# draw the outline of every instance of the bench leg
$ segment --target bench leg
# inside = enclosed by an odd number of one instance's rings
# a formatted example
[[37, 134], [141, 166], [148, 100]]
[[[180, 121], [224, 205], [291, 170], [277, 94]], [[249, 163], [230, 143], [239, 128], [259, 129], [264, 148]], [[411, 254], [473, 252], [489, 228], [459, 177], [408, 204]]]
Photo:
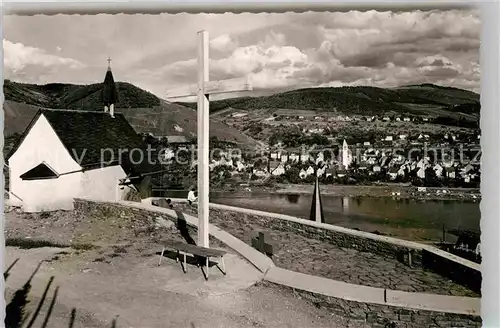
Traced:
[[165, 247], [163, 247], [162, 250], [159, 261], [158, 266], [162, 265], [161, 264], [165, 249]]
[[179, 261], [179, 252], [177, 249], [176, 262], [177, 264]]
[[184, 273], [187, 273], [187, 266], [186, 253], [184, 253]]
[[[224, 260], [223, 256], [220, 256], [218, 260], [217, 267], [221, 272], [224, 275], [226, 275], [225, 264], [224, 265]], [[222, 269], [221, 267], [222, 265]]]
[[220, 258], [222, 266], [224, 276], [225, 274], [226, 276], [226, 271], [225, 264], [223, 256], [220, 257]]
[[209, 258], [207, 255], [206, 260], [206, 273], [207, 279], [208, 281], [209, 271]]

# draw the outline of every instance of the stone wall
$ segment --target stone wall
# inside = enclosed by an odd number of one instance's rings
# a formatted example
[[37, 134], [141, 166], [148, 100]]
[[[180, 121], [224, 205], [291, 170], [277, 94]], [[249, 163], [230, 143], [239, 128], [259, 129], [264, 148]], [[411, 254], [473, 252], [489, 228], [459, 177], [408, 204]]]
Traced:
[[[121, 239], [125, 239], [129, 235], [133, 235], [137, 236], [144, 235], [149, 237], [155, 242], [161, 242], [162, 239], [173, 239], [179, 241], [184, 241], [183, 236], [179, 233], [165, 235], [164, 231], [156, 229], [158, 226], [158, 221], [164, 220], [173, 221], [177, 226], [178, 222], [177, 217], [162, 214], [152, 211], [130, 207], [114, 203], [100, 202], [96, 202], [85, 199], [74, 199], [74, 210], [83, 217], [100, 217], [104, 220], [108, 220], [114, 218], [121, 218], [120, 224], [123, 230]], [[197, 242], [197, 227], [188, 225], [187, 228], [189, 235]], [[210, 243], [216, 247], [225, 248], [227, 246], [210, 235]]]
[[[246, 213], [241, 211], [222, 209], [216, 204], [210, 207], [210, 217], [211, 223], [227, 231], [245, 242], [251, 244], [252, 233], [261, 230], [270, 230], [283, 233], [293, 233], [310, 240], [316, 240], [322, 243], [330, 244], [341, 249], [353, 249], [357, 251], [377, 255], [383, 258], [392, 258], [406, 265], [410, 265], [409, 254], [411, 254], [411, 266], [415, 269], [420, 268], [429, 269], [449, 279], [441, 278], [442, 282], [448, 279], [471, 290], [472, 294], [457, 288], [450, 292], [451, 295], [476, 297], [481, 295], [481, 272], [427, 251], [426, 261], [423, 261], [423, 250], [411, 248], [381, 240], [372, 239], [356, 235], [356, 231], [352, 234], [318, 227], [289, 220], [260, 215]], [[273, 259], [277, 265], [295, 271], [323, 276], [330, 279], [343, 280], [351, 283], [359, 283], [352, 279], [346, 280], [331, 274], [322, 274], [318, 267], [313, 271], [307, 270], [305, 271], [279, 262], [286, 259], [291, 253], [279, 252], [285, 257]], [[178, 203], [174, 205], [179, 210], [195, 215], [197, 211], [196, 207]], [[408, 291], [429, 292], [420, 288], [401, 289]], [[367, 283], [372, 286], [394, 288], [390, 285], [381, 286], [371, 283]], [[430, 288], [439, 280], [433, 279], [435, 283], [431, 284], [426, 280]], [[449, 285], [443, 284], [441, 289], [449, 289]], [[294, 263], [298, 263], [300, 259], [295, 257]], [[313, 248], [318, 249], [319, 245], [312, 245]], [[274, 238], [280, 238], [275, 233]], [[288, 236], [286, 240], [291, 240]], [[287, 252], [292, 250], [288, 248]]]
[[482, 279], [481, 272], [460, 264], [451, 260], [425, 250], [422, 250], [422, 263], [423, 267], [431, 270], [456, 282], [469, 288], [480, 295], [481, 289]]
[[[347, 318], [355, 325], [362, 322], [367, 324], [371, 327], [395, 327], [407, 328], [428, 327], [432, 328], [443, 327], [481, 327], [481, 316], [442, 313], [438, 312], [406, 309], [399, 307], [373, 304], [361, 302], [349, 301], [339, 298], [331, 297], [299, 290], [265, 281], [261, 283], [273, 288], [278, 288], [287, 290], [299, 297], [307, 300], [318, 307], [325, 307], [332, 312]], [[242, 225], [247, 228], [251, 228], [248, 224], [248, 219], [252, 222], [258, 221], [262, 225], [283, 231], [292, 230], [297, 233], [313, 238], [317, 236], [322, 240], [345, 248], [354, 247], [361, 251], [373, 251], [385, 255], [399, 256], [402, 252], [407, 252], [406, 248], [396, 245], [388, 245], [384, 243], [377, 245], [376, 241], [370, 240], [366, 243], [360, 237], [347, 235], [333, 231], [334, 234], [328, 234], [330, 231], [296, 223], [267, 217], [250, 215], [242, 213], [211, 209], [211, 218], [213, 223], [224, 229], [228, 226]], [[127, 219], [140, 229], [149, 226], [153, 219], [159, 216], [177, 222], [176, 218], [158, 212], [135, 208], [117, 204], [96, 202], [76, 199], [74, 208], [82, 214], [87, 214], [128, 218]], [[196, 208], [176, 205], [176, 210], [180, 210], [189, 214], [195, 214]], [[428, 263], [431, 258], [424, 253], [420, 263], [437, 266], [437, 262]], [[221, 242], [211, 237], [211, 243], [217, 247], [225, 247]], [[196, 227], [189, 226], [189, 232], [196, 238]], [[252, 236], [237, 236], [247, 242]], [[336, 237], [340, 237], [338, 241], [331, 241]]]
[[279, 231], [292, 231], [307, 238], [311, 238], [332, 244], [340, 248], [352, 248], [362, 252], [366, 252], [395, 258], [403, 262], [407, 262], [408, 258], [407, 254], [412, 251], [412, 262], [415, 266], [421, 264], [422, 255], [420, 250], [415, 250], [402, 246], [365, 238], [354, 235], [345, 234], [336, 231], [319, 228], [289, 221], [264, 217], [255, 217], [259, 220], [265, 220], [267, 225]]
[[326, 308], [330, 311], [336, 314], [349, 319], [352, 324], [356, 327], [356, 322], [361, 323], [367, 323], [370, 327], [379, 328], [419, 328], [423, 327], [430, 328], [447, 327], [466, 328], [481, 327], [482, 321], [480, 316], [445, 313], [417, 310], [410, 310], [398, 307], [357, 302], [322, 295], [299, 290], [265, 281], [261, 283], [272, 288], [278, 288], [289, 292], [310, 302], [318, 308]]
[[[415, 265], [421, 265], [422, 254], [420, 250], [411, 249], [406, 247], [385, 242], [339, 232], [337, 231], [320, 228], [296, 222], [259, 215], [249, 214], [233, 211], [228, 211], [214, 208], [210, 208], [211, 222], [217, 225], [227, 223], [238, 223], [244, 227], [250, 221], [260, 226], [264, 226], [277, 231], [289, 232], [290, 231], [309, 238], [332, 244], [340, 248], [352, 248], [362, 252], [366, 252], [389, 257], [396, 258], [402, 261], [407, 261], [407, 253], [412, 250], [412, 263]], [[176, 204], [176, 208], [194, 214], [198, 213], [195, 207], [184, 204]]]

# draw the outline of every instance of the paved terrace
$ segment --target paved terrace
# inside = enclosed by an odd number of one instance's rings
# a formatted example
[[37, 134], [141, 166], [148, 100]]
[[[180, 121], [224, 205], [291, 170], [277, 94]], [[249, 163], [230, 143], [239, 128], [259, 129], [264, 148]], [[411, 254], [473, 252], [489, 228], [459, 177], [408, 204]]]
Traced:
[[[11, 264], [15, 259], [19, 259], [6, 282], [6, 299], [10, 301], [15, 291], [23, 286], [39, 262], [45, 260], [32, 282], [27, 310], [33, 313], [50, 277], [55, 276], [54, 284], [48, 294], [46, 304], [50, 302], [55, 286], [60, 287], [53, 314], [48, 324], [49, 328], [68, 328], [69, 316], [73, 307], [77, 308], [75, 328], [112, 328], [111, 320], [117, 316], [117, 328], [137, 327], [144, 328], [162, 327], [199, 328], [229, 327], [233, 328], [280, 327], [301, 328], [310, 326], [324, 328], [349, 326], [348, 319], [338, 316], [327, 316], [324, 311], [277, 288], [272, 289], [255, 283], [261, 279], [263, 274], [246, 261], [232, 254], [225, 259], [229, 270], [226, 277], [212, 269], [211, 280], [205, 281], [199, 269], [192, 265], [185, 275], [180, 268], [180, 264], [167, 257], [161, 267], [157, 267], [158, 257], [154, 252], [147, 256], [133, 256], [130, 252], [123, 256], [113, 258], [111, 263], [92, 261], [92, 257], [82, 263], [82, 256], [73, 255], [71, 249], [41, 248], [26, 250], [8, 247], [6, 251], [6, 263]], [[41, 327], [49, 306], [43, 306], [40, 314], [33, 327]], [[355, 328], [367, 328], [368, 326], [359, 324]], [[61, 255], [61, 251], [66, 251], [67, 255]]]
[[[327, 309], [331, 316], [339, 315], [350, 320], [346, 326], [351, 327], [368, 324], [372, 327], [406, 327], [410, 328], [423, 327], [480, 327], [480, 298], [450, 296], [427, 293], [418, 293], [387, 289], [349, 283], [297, 272], [277, 267], [269, 258], [242, 241], [211, 223], [210, 228], [210, 234], [241, 255], [256, 267], [260, 272], [264, 273], [264, 285], [270, 287], [275, 286], [281, 290], [288, 288], [290, 294], [313, 303], [319, 309]], [[90, 199], [88, 205], [81, 203], [84, 209], [94, 206], [105, 206], [104, 210], [109, 210], [111, 206], [121, 205], [129, 208], [138, 215], [150, 215], [156, 213], [169, 216], [175, 219], [177, 215], [175, 211], [145, 204], [122, 201], [106, 205], [101, 202], [95, 203]], [[382, 236], [362, 236], [366, 238], [379, 239], [395, 244], [401, 243], [411, 248], [419, 249], [419, 245], [411, 242], [396, 240], [387, 240]], [[183, 215], [190, 226], [197, 227], [197, 218], [188, 214]], [[233, 208], [232, 211], [241, 216], [245, 209]], [[441, 254], [448, 259], [450, 254]], [[334, 226], [326, 229], [339, 229]], [[271, 212], [266, 216], [274, 217]], [[142, 214], [136, 210], [145, 210]], [[284, 219], [294, 221], [292, 217]], [[356, 234], [359, 232], [344, 232]], [[436, 249], [430, 251], [436, 254]], [[470, 268], [469, 263], [464, 264]], [[229, 210], [224, 207], [224, 211]]]
[[[254, 215], [211, 208], [210, 213], [211, 223], [250, 245], [254, 231], [266, 231], [279, 246], [273, 257], [274, 263], [279, 267], [301, 273], [308, 274], [359, 285], [411, 292], [428, 293], [444, 295], [478, 297], [477, 293], [436, 273], [424, 270], [419, 266], [411, 268], [393, 258], [371, 253], [358, 251], [351, 248], [340, 248], [334, 245], [315, 239], [305, 237], [296, 233], [272, 230]], [[197, 208], [184, 204], [176, 204], [176, 208], [186, 213], [196, 216]]]

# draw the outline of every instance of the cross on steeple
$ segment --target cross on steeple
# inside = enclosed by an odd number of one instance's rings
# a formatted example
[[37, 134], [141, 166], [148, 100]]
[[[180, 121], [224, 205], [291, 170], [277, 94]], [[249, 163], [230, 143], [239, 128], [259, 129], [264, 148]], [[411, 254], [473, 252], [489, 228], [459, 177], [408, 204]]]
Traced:
[[107, 58], [108, 64], [108, 68], [110, 68], [110, 62], [112, 61], [110, 57], [108, 55], [108, 60]]

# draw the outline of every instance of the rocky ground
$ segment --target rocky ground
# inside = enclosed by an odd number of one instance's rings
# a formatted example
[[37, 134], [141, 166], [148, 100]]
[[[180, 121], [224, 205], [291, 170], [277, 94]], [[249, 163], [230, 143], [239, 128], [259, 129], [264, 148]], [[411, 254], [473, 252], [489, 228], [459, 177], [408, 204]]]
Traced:
[[[55, 287], [59, 287], [56, 306], [52, 312], [48, 327], [55, 328], [68, 328], [71, 310], [76, 308], [76, 318], [74, 328], [130, 328], [134, 327], [155, 328], [169, 327], [174, 328], [207, 328], [218, 327], [223, 328], [288, 327], [299, 328], [311, 326], [322, 328], [350, 326], [351, 319], [346, 319], [329, 311], [316, 308], [312, 302], [297, 297], [280, 289], [257, 284], [249, 287], [218, 292], [214, 291], [194, 293], [187, 293], [183, 291], [196, 283], [202, 290], [206, 284], [198, 271], [193, 269], [184, 275], [174, 260], [166, 261], [161, 267], [156, 267], [157, 257], [144, 254], [141, 258], [127, 253], [113, 259], [109, 262], [92, 262], [90, 253], [76, 255], [70, 250], [47, 248], [24, 250], [7, 247], [7, 259], [9, 264], [16, 258], [20, 259], [13, 268], [7, 282], [6, 297], [9, 302], [13, 297], [14, 289], [21, 287], [36, 266], [39, 260], [46, 259], [32, 282], [27, 310], [32, 313], [37, 306], [51, 276], [56, 276], [40, 315], [33, 327], [38, 328], [48, 311], [48, 306], [53, 296]], [[213, 280], [207, 283], [223, 284], [224, 278], [214, 275]], [[370, 326], [357, 321], [353, 327], [365, 328]], [[112, 325], [112, 319], [116, 319], [116, 325]]]
[[[310, 239], [292, 232], [274, 231], [262, 224], [250, 215], [240, 213], [210, 209], [210, 222], [234, 236], [250, 244], [253, 236], [259, 231], [266, 231], [277, 246], [272, 259], [279, 267], [303, 273], [316, 275], [345, 282], [383, 288], [387, 288], [412, 292], [420, 292], [459, 296], [465, 296], [478, 297], [476, 293], [435, 273], [426, 271], [419, 267], [411, 268], [395, 259], [375, 254], [339, 247], [314, 239]], [[197, 214], [197, 208], [184, 204], [176, 204], [176, 208], [188, 213]]]
[[[16, 289], [21, 287], [41, 259], [44, 263], [36, 277], [30, 292], [31, 312], [36, 306], [51, 275], [55, 277], [55, 284], [60, 287], [56, 305], [49, 326], [55, 328], [66, 328], [72, 307], [77, 309], [77, 319], [74, 327], [111, 328], [111, 320], [117, 315], [117, 327], [142, 327], [146, 328], [165, 327], [209, 328], [216, 327], [246, 328], [255, 327], [286, 327], [299, 328], [308, 326], [321, 327], [369, 327], [369, 325], [333, 313], [327, 309], [318, 309], [313, 302], [299, 298], [282, 290], [259, 284], [229, 292], [222, 279], [219, 283], [226, 292], [190, 293], [184, 284], [198, 283], [201, 290], [205, 284], [199, 272], [193, 269], [184, 276], [175, 261], [167, 259], [161, 267], [157, 267], [157, 253], [161, 248], [160, 239], [182, 239], [174, 224], [164, 218], [134, 213], [129, 210], [111, 207], [84, 213], [72, 211], [61, 211], [29, 215], [13, 210], [5, 214], [7, 245], [7, 266], [19, 259], [7, 280], [7, 301], [11, 300]], [[244, 275], [256, 271], [249, 263]], [[42, 316], [49, 311], [46, 305], [41, 311]], [[221, 243], [211, 242], [217, 247], [225, 247]], [[231, 259], [238, 256], [229, 250]], [[237, 283], [241, 283], [241, 277], [233, 278]], [[196, 233], [190, 233], [196, 240]]]

